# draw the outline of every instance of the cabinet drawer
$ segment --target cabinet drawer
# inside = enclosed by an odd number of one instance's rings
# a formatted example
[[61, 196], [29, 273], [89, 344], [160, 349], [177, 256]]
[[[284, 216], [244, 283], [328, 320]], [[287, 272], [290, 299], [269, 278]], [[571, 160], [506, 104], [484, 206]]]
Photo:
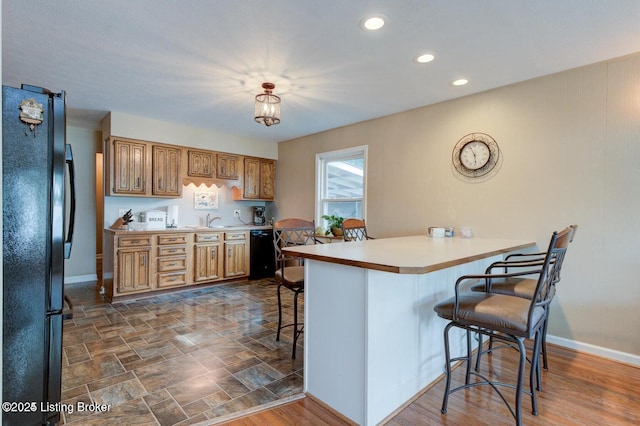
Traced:
[[165, 247], [158, 247], [158, 257], [176, 256], [185, 255], [187, 254], [187, 250], [185, 246], [169, 246]]
[[182, 244], [186, 244], [187, 240], [187, 236], [183, 234], [178, 235], [168, 234], [161, 234], [163, 235], [158, 235], [158, 245]]
[[134, 247], [147, 246], [151, 245], [151, 235], [139, 235], [135, 236], [124, 236], [118, 237], [118, 247]]
[[221, 240], [221, 234], [219, 233], [197, 233], [195, 236], [195, 242], [220, 242]]
[[160, 288], [171, 287], [181, 285], [186, 285], [186, 270], [185, 272], [173, 273], [168, 273], [158, 274], [157, 286]]
[[181, 257], [169, 258], [162, 258], [158, 259], [158, 272], [176, 271], [181, 270], [186, 270], [186, 265], [187, 263], [186, 256]]
[[243, 231], [244, 232], [229, 232], [225, 233], [225, 239], [226, 241], [235, 240], [246, 240], [247, 238], [247, 233]]

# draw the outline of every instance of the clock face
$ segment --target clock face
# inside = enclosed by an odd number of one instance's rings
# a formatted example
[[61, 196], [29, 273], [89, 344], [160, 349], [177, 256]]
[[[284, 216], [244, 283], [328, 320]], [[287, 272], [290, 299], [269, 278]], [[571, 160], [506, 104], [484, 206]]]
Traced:
[[460, 139], [454, 148], [452, 156], [453, 166], [456, 172], [466, 178], [478, 178], [486, 175], [493, 170], [498, 163], [499, 155], [499, 149], [497, 144], [492, 137], [483, 133], [473, 133], [467, 135]]
[[470, 170], [478, 170], [485, 166], [490, 159], [491, 152], [487, 144], [481, 141], [475, 140], [466, 143], [460, 150], [460, 161], [463, 166]]

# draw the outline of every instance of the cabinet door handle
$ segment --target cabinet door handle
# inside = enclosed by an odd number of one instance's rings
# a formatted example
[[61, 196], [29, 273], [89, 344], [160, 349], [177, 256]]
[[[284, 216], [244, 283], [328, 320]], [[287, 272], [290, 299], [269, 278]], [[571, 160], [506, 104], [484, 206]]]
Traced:
[[139, 176], [137, 179], [137, 187], [140, 187], [141, 185], [141, 179]]

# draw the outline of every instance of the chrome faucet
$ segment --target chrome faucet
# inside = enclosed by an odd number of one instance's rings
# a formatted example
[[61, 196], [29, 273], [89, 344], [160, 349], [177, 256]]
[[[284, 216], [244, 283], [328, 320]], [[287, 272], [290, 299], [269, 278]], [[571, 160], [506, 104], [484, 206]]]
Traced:
[[221, 220], [222, 218], [218, 216], [212, 217], [211, 218], [209, 213], [208, 212], [206, 219], [207, 227], [210, 227], [212, 222], [217, 219]]

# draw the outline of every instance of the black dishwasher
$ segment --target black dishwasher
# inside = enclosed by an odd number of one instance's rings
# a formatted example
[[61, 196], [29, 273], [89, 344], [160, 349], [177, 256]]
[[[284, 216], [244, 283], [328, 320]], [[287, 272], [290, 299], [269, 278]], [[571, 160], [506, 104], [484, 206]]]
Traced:
[[256, 279], [273, 277], [275, 272], [275, 253], [273, 243], [273, 233], [272, 229], [263, 229], [259, 230], [250, 230], [250, 274], [249, 279]]

